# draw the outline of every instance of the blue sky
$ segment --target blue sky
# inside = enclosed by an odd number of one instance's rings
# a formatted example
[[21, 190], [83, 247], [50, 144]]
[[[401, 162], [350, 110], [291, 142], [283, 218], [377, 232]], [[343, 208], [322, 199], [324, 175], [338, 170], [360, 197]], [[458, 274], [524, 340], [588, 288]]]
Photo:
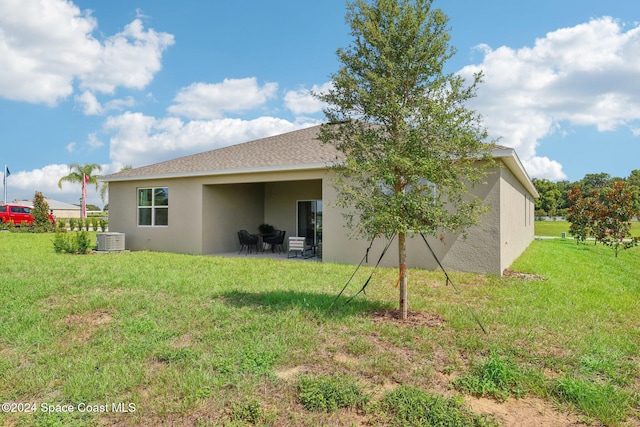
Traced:
[[[36, 190], [53, 199], [79, 204], [80, 187], [65, 183], [61, 191], [56, 185], [70, 163], [99, 163], [105, 174], [118, 171], [124, 165], [139, 166], [321, 123], [321, 106], [307, 92], [328, 87], [330, 75], [339, 69], [334, 51], [351, 43], [343, 0], [305, 1], [238, 0], [234, 2], [143, 0], [0, 0], [0, 165], [9, 165], [7, 199], [32, 199]], [[505, 145], [514, 147], [532, 177], [579, 180], [587, 173], [603, 172], [624, 177], [640, 165], [640, 8], [632, 0], [540, 0], [536, 2], [434, 0], [450, 18], [451, 42], [458, 54], [448, 63], [448, 71], [468, 76], [481, 69], [486, 78], [471, 106], [483, 115], [485, 127]], [[103, 206], [96, 192], [90, 190], [88, 202]]]

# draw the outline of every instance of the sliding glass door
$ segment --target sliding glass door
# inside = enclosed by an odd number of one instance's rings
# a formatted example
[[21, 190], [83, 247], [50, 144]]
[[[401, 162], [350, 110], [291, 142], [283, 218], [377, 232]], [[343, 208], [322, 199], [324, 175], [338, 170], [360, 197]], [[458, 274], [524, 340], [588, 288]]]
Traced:
[[316, 247], [321, 246], [322, 238], [322, 200], [311, 200], [309, 201], [298, 201], [297, 212], [297, 233], [298, 237], [306, 237], [306, 245]]

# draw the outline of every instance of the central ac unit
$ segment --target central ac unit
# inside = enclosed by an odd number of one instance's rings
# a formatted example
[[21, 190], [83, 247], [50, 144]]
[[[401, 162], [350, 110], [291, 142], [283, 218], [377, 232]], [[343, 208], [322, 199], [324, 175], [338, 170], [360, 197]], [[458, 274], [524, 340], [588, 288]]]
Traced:
[[97, 251], [125, 251], [125, 234], [116, 232], [110, 232], [106, 233], [96, 234], [97, 242]]

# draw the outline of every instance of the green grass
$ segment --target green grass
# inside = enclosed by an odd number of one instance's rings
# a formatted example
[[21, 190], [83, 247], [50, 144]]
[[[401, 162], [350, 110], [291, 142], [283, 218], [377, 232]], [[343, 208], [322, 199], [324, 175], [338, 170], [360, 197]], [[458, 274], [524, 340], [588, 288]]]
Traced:
[[[569, 231], [570, 223], [566, 221], [535, 221], [534, 226], [534, 234], [538, 236], [561, 237], [562, 233], [566, 233], [566, 238], [571, 238]], [[631, 227], [631, 232], [633, 236], [640, 236], [640, 222], [632, 222]]]
[[[343, 306], [347, 297], [354, 294], [371, 270], [361, 269], [343, 298], [329, 310], [329, 306], [355, 267], [325, 263], [223, 258], [147, 252], [83, 255], [58, 254], [53, 251], [53, 235], [0, 233], [0, 364], [0, 402], [38, 403], [36, 413], [0, 413], [0, 425], [103, 425], [107, 424], [298, 425], [402, 424], [402, 419], [425, 415], [425, 406], [441, 408], [445, 417], [457, 418], [458, 410], [473, 417], [457, 396], [450, 402], [422, 392], [455, 386], [442, 378], [467, 378], [468, 387], [458, 387], [458, 393], [483, 394], [497, 399], [536, 396], [585, 418], [610, 425], [639, 422], [640, 368], [640, 247], [621, 252], [617, 259], [610, 248], [566, 240], [535, 241], [511, 269], [543, 276], [541, 281], [483, 275], [450, 273], [460, 292], [446, 286], [442, 273], [409, 270], [410, 317], [416, 321], [405, 324], [381, 315], [397, 305], [397, 271], [381, 269], [375, 273], [366, 293]], [[366, 395], [368, 403], [319, 411], [307, 410], [301, 402], [299, 385], [302, 378], [346, 378], [350, 378], [347, 397]], [[117, 403], [131, 404], [135, 412], [65, 412], [44, 413], [38, 405], [109, 405]], [[383, 405], [394, 384], [411, 389], [414, 401], [400, 417]], [[485, 336], [469, 311], [473, 311], [488, 332]], [[330, 382], [315, 395], [321, 402]]]

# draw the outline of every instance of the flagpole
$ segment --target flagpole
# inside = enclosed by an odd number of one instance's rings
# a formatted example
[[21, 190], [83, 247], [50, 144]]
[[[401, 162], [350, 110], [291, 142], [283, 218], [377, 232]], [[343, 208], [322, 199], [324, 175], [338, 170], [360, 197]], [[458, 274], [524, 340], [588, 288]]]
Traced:
[[7, 166], [5, 163], [4, 174], [4, 203], [6, 206], [7, 202]]

